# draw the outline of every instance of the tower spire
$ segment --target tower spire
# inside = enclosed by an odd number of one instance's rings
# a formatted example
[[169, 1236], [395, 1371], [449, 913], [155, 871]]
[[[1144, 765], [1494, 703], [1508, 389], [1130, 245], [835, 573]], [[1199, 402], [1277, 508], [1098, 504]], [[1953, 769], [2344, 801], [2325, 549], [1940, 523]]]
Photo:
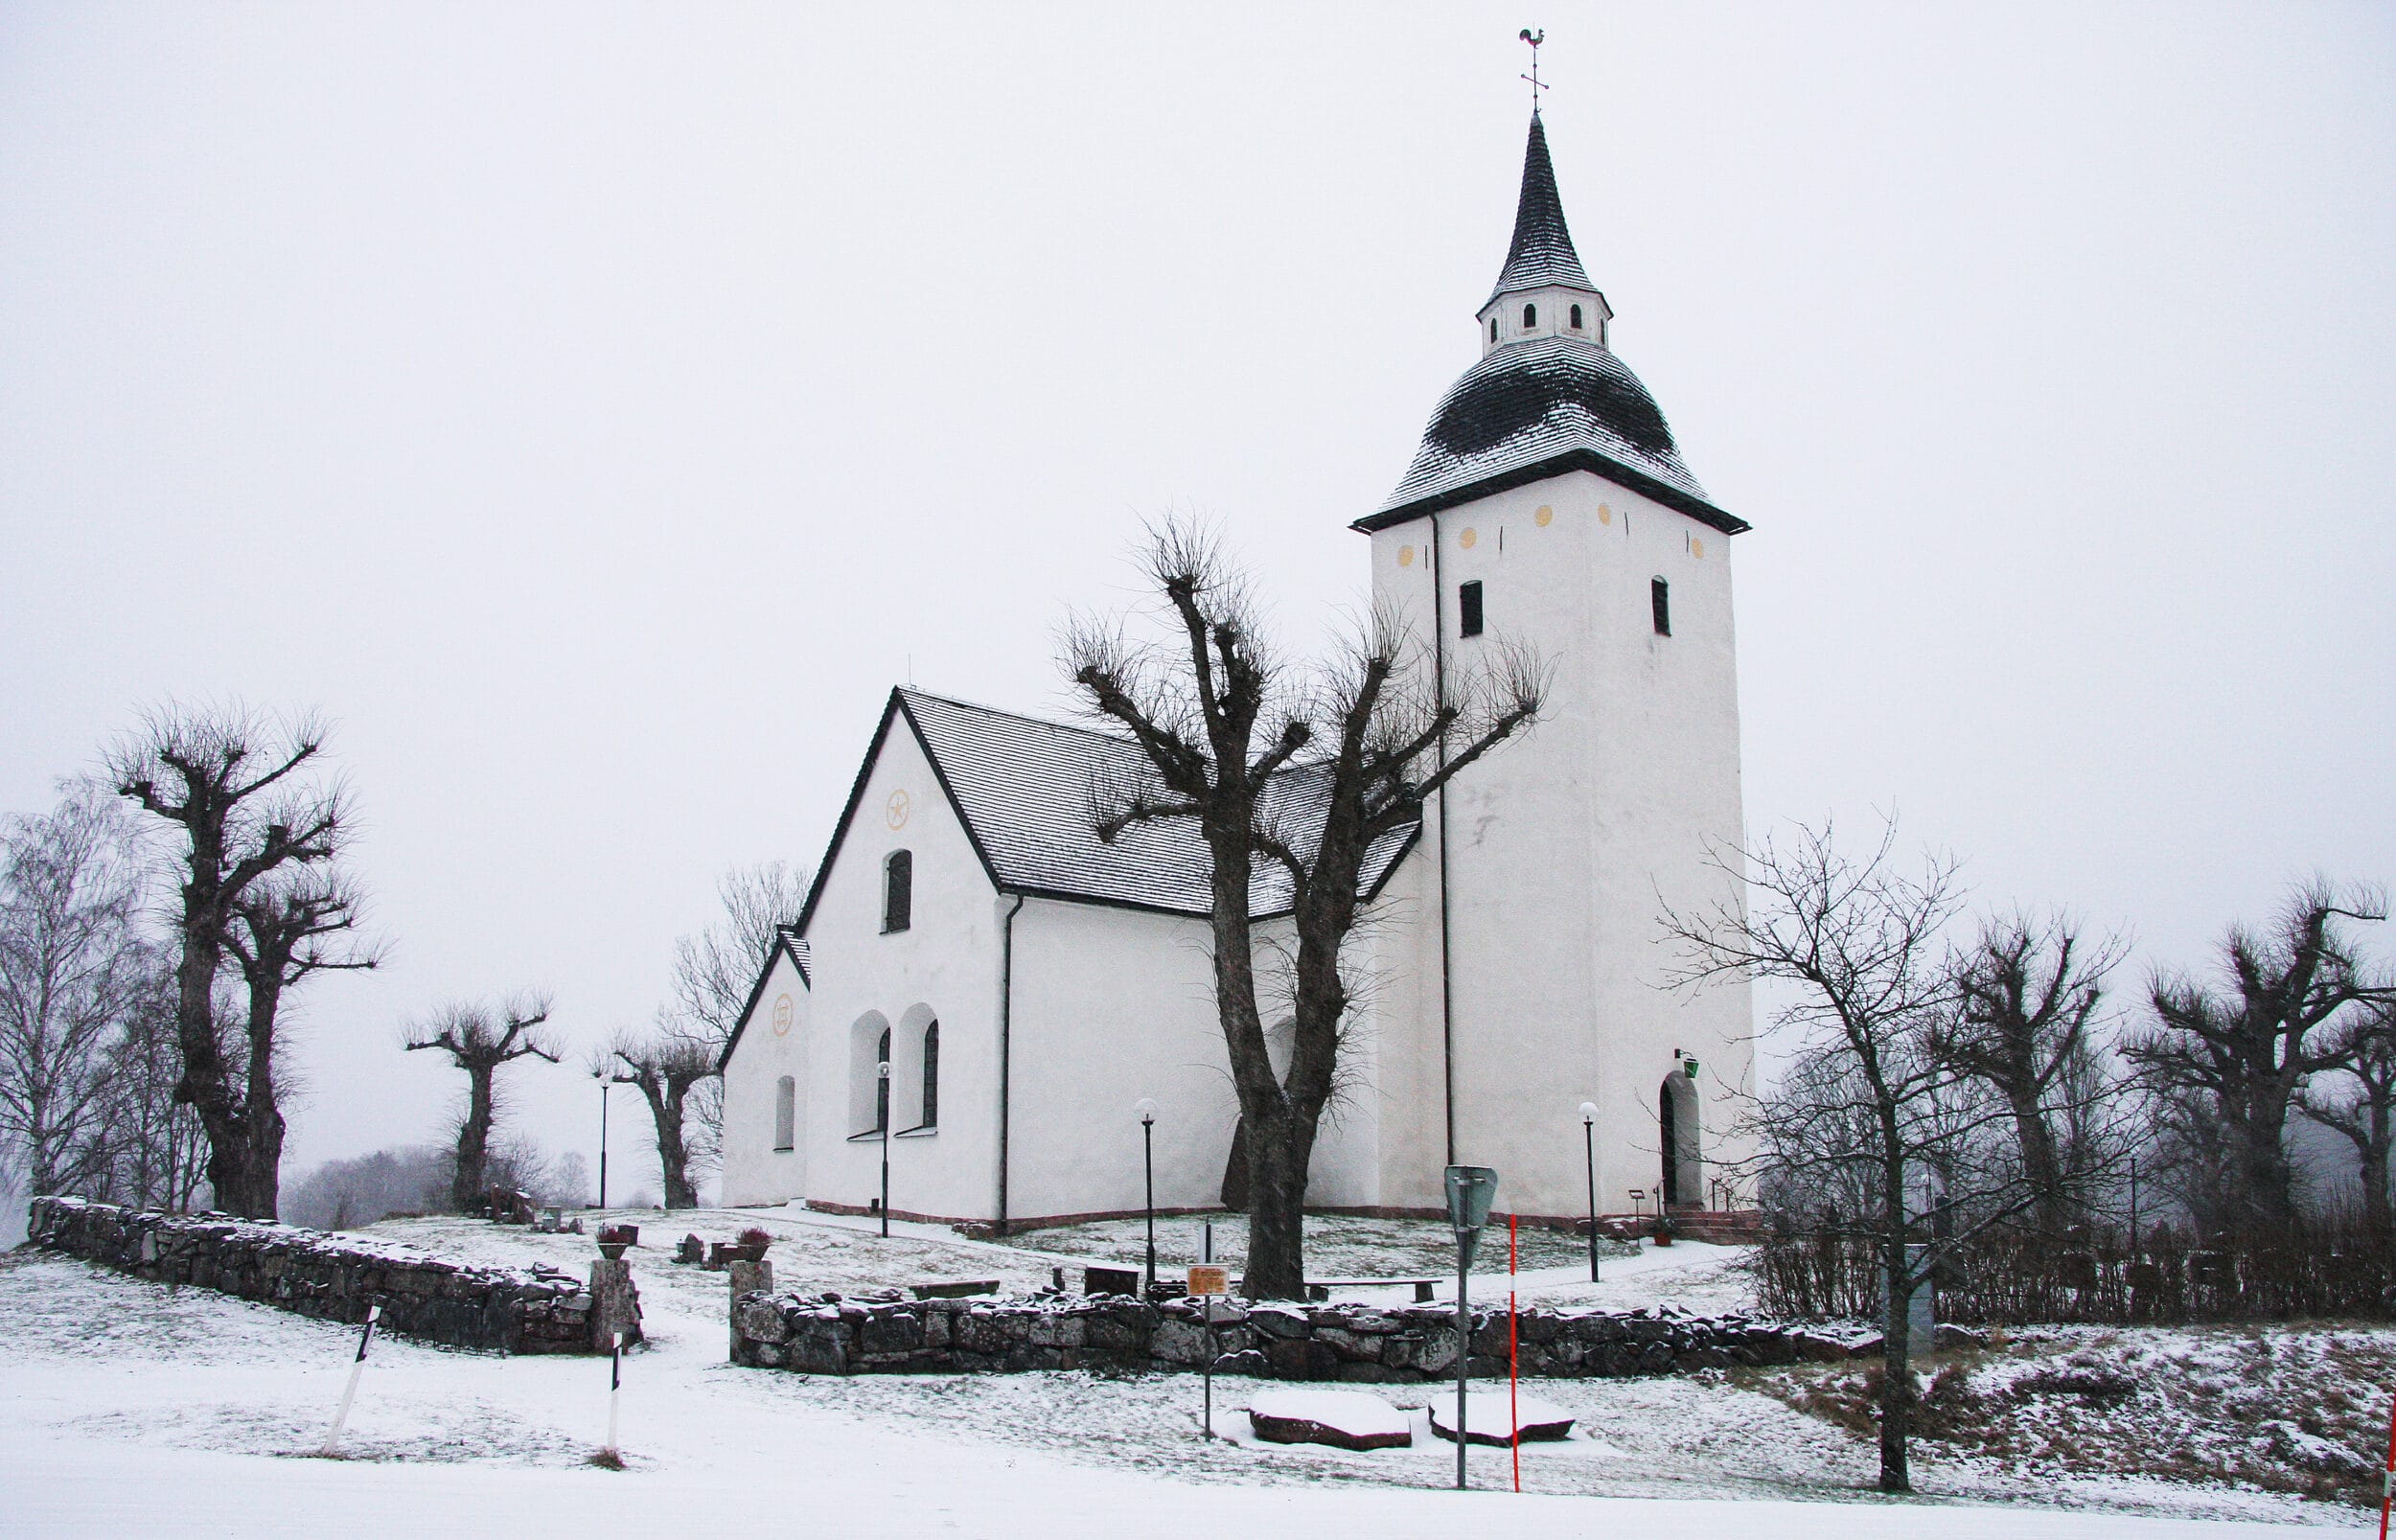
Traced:
[[1537, 287], [1559, 285], [1594, 291], [1595, 287], [1579, 262], [1564, 218], [1541, 117], [1535, 109], [1530, 126], [1516, 218], [1508, 257], [1490, 299]]

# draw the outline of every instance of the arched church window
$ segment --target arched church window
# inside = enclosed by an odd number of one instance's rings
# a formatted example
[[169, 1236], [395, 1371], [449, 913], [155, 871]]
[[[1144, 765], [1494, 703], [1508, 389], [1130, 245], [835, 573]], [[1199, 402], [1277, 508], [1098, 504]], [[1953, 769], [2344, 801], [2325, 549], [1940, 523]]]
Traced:
[[786, 1075], [779, 1078], [776, 1088], [774, 1151], [786, 1152], [795, 1149], [795, 1086], [794, 1077]]
[[876, 1118], [873, 1127], [876, 1133], [889, 1128], [889, 1076], [879, 1072], [882, 1068], [890, 1065], [891, 1032], [887, 1026], [880, 1035], [877, 1051]]
[[891, 853], [886, 861], [883, 933], [890, 933], [909, 930], [911, 923], [911, 851], [899, 850]]
[[1569, 310], [1570, 327], [1574, 330], [1580, 330], [1583, 326], [1583, 319], [1582, 307], [1574, 304]]
[[1536, 326], [1536, 307], [1532, 304], [1526, 304], [1523, 310], [1523, 326], [1527, 330]]
[[925, 1027], [922, 1042], [922, 1081], [920, 1127], [928, 1129], [936, 1126], [938, 1097], [939, 1026], [936, 1019]]

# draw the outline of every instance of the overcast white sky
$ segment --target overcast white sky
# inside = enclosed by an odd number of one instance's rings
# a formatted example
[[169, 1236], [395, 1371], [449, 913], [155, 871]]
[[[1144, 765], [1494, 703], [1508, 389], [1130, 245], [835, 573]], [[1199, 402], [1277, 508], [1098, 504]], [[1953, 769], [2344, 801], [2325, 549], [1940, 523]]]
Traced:
[[[436, 1136], [450, 1076], [393, 1046], [400, 1022], [446, 998], [545, 984], [578, 1040], [645, 1018], [664, 994], [673, 937], [707, 922], [723, 867], [818, 856], [887, 689], [899, 680], [1035, 712], [1059, 706], [1052, 631], [1069, 607], [1126, 598], [1122, 554], [1143, 514], [1194, 507], [1229, 525], [1302, 644], [1363, 594], [1365, 541], [1345, 527], [1397, 481], [1436, 398], [1477, 355], [1472, 323], [1508, 240], [1526, 117], [1519, 25], [1545, 26], [1551, 142], [1578, 249], [1618, 312], [1613, 342], [1653, 390], [1715, 499], [1756, 525], [1736, 546], [1749, 824], [1900, 808], [1909, 836], [1961, 854], [1983, 901], [2058, 903], [2135, 933], [2140, 965], [2183, 963], [2304, 872], [2396, 879], [2390, 415], [2396, 369], [2396, 9], [2155, 5], [1085, 8], [28, 6], [0, 11], [0, 811], [35, 810], [142, 705], [172, 694], [326, 708], [368, 822], [357, 858], [394, 952], [385, 972], [311, 985], [290, 1166]], [[527, 1122], [553, 1147], [596, 1145], [590, 1083], [569, 1068], [525, 1074]]]

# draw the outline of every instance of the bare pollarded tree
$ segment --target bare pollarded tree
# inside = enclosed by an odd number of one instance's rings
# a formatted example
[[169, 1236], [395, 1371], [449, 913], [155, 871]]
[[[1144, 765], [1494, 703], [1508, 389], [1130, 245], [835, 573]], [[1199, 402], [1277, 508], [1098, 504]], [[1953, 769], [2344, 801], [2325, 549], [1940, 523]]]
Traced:
[[493, 1131], [505, 1110], [498, 1071], [517, 1060], [533, 1056], [557, 1064], [561, 1049], [547, 1026], [552, 1001], [544, 995], [516, 995], [495, 1007], [477, 1003], [453, 1003], [407, 1031], [403, 1045], [408, 1051], [441, 1049], [468, 1078], [467, 1097], [458, 1118], [449, 1197], [453, 1209], [464, 1212], [484, 1195]]
[[2373, 1001], [2354, 1038], [2352, 1055], [2340, 1069], [2341, 1077], [2332, 1089], [2314, 1081], [2299, 1093], [2299, 1105], [2307, 1116], [2343, 1136], [2355, 1148], [2366, 1221], [2375, 1234], [2385, 1236], [2396, 1219], [2390, 1212], [2390, 1156], [2396, 1148], [2396, 1001]]
[[706, 1041], [675, 1029], [667, 1019], [648, 1032], [620, 1031], [593, 1065], [594, 1072], [638, 1088], [652, 1115], [667, 1208], [694, 1208], [698, 1202], [692, 1172], [690, 1119], [692, 1091], [718, 1073], [716, 1049]]
[[[351, 822], [345, 792], [322, 773], [327, 729], [312, 716], [285, 724], [243, 708], [190, 709], [171, 705], [153, 712], [107, 755], [109, 775], [119, 793], [171, 827], [179, 839], [173, 943], [176, 958], [176, 1033], [181, 1066], [175, 1096], [196, 1110], [209, 1142], [207, 1175], [219, 1207], [248, 1218], [276, 1216], [283, 1136], [280, 1012], [289, 987], [320, 968], [371, 965], [371, 957], [334, 963], [306, 911], [334, 892], [353, 909], [356, 896], [322, 881], [343, 850]], [[251, 918], [247, 906], [265, 928], [246, 931], [244, 972], [254, 961], [253, 992], [237, 1028], [224, 1031], [215, 998], [220, 976]], [[294, 901], [304, 917], [288, 920]]]
[[2023, 1180], [2035, 1190], [2038, 1221], [2050, 1232], [2059, 1232], [2085, 1210], [2094, 1188], [2108, 1172], [2120, 1138], [2106, 1112], [2122, 1098], [2099, 1095], [2114, 1084], [2098, 1061], [2104, 1049], [2096, 1038], [2107, 980], [2127, 951], [2117, 937], [2087, 937], [2070, 918], [2016, 913], [1985, 923], [1976, 940], [1950, 961], [1954, 1009], [1939, 1016], [1933, 1052], [1987, 1085], [2005, 1103]]
[[116, 1050], [155, 979], [157, 959], [141, 928], [144, 873], [131, 814], [90, 788], [73, 788], [50, 814], [12, 818], [0, 838], [0, 1156], [20, 1167], [34, 1194], [75, 1192], [96, 1195], [107, 1184]]
[[2396, 999], [2396, 986], [2366, 961], [2350, 931], [2353, 925], [2385, 920], [2385, 895], [2368, 888], [2342, 889], [2319, 878], [2293, 889], [2267, 929], [2234, 925], [2223, 937], [2218, 983], [2167, 974], [2154, 979], [2150, 999], [2154, 1023], [2124, 1046], [2126, 1054], [2159, 1096], [2207, 1105], [2223, 1145], [2219, 1192], [2190, 1194], [2198, 1209], [2237, 1228], [2279, 1229], [2296, 1218], [2295, 1174], [2287, 1145], [2288, 1118], [2310, 1078], [2352, 1066], [2374, 1005]]
[[[1251, 1223], [1245, 1287], [1252, 1298], [1303, 1297], [1302, 1203], [1321, 1119], [1342, 1083], [1345, 1031], [1363, 981], [1351, 977], [1344, 953], [1361, 919], [1366, 856], [1376, 841], [1419, 820], [1426, 798], [1538, 717], [1545, 687], [1543, 669], [1527, 652], [1501, 645], [1485, 649], [1483, 669], [1433, 668], [1394, 615], [1374, 614], [1333, 660], [1306, 665], [1281, 657], [1263, 635], [1249, 582], [1209, 532], [1174, 518], [1153, 527], [1137, 560], [1159, 607], [1162, 635], [1138, 642], [1117, 623], [1082, 619], [1067, 632], [1062, 663], [1087, 713], [1136, 743], [1142, 765], [1124, 784], [1093, 788], [1096, 832], [1110, 841], [1137, 823], [1179, 821], [1195, 827], [1209, 854], [1213, 989], [1240, 1110]], [[1286, 891], [1294, 947], [1262, 946], [1256, 924], [1256, 892]], [[1288, 1015], [1286, 1069], [1277, 1069], [1268, 1041], [1265, 998]]]

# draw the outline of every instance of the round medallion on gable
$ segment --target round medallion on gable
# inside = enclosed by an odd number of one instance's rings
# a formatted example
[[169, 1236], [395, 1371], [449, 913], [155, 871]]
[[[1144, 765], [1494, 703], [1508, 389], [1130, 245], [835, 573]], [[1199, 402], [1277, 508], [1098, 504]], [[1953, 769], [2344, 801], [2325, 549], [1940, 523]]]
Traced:
[[1409, 544], [1400, 546], [1397, 558], [1398, 563], [1401, 567], [1408, 567], [1412, 565], [1415, 554], [1415, 548]]
[[1552, 522], [1554, 516], [1554, 508], [1550, 505], [1540, 505], [1534, 512], [1534, 522], [1539, 527], [1548, 527]]
[[911, 797], [904, 788], [892, 791], [887, 802], [886, 813], [887, 827], [894, 832], [902, 829], [907, 822], [911, 809]]
[[1472, 549], [1477, 542], [1477, 530], [1468, 528], [1461, 533], [1459, 540], [1460, 546], [1464, 549]]
[[775, 999], [772, 1013], [772, 1030], [776, 1036], [788, 1036], [795, 1019], [795, 1002], [791, 994], [785, 993]]

